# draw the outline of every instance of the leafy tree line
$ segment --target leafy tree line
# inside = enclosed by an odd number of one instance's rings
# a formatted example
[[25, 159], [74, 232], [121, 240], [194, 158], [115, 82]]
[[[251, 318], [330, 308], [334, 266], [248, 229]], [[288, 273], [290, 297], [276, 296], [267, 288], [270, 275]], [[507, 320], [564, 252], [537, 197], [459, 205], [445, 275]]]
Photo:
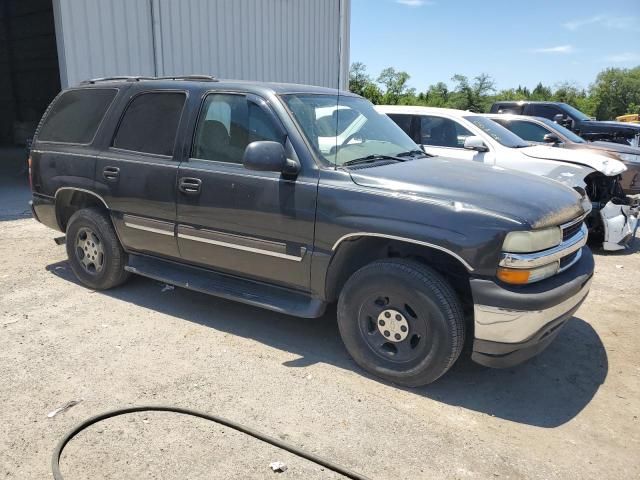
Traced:
[[431, 85], [423, 92], [417, 92], [415, 88], [409, 86], [410, 75], [406, 72], [396, 70], [392, 67], [385, 68], [375, 79], [368, 74], [365, 64], [356, 61], [350, 67], [349, 90], [367, 98], [375, 104], [418, 105], [453, 108], [486, 113], [495, 100], [537, 100], [565, 102], [598, 119], [609, 120], [626, 113], [640, 113], [640, 66], [631, 69], [609, 68], [600, 72], [588, 89], [581, 88], [574, 84], [566, 82], [550, 87], [540, 83], [532, 90], [522, 86], [498, 91], [492, 78], [488, 75], [483, 73], [471, 79], [463, 75], [455, 75], [451, 78], [453, 88], [442, 82]]

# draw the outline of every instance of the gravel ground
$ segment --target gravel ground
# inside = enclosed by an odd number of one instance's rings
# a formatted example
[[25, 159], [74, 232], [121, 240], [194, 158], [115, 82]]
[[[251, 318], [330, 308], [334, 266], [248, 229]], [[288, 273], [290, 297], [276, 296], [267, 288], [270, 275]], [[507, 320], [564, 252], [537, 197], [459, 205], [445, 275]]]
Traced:
[[[375, 479], [598, 478], [640, 478], [640, 313], [640, 251], [596, 255], [597, 272], [589, 298], [545, 353], [521, 366], [505, 370], [487, 370], [462, 357], [450, 372], [433, 386], [417, 389], [397, 388], [365, 375], [350, 359], [341, 344], [332, 310], [319, 320], [302, 320], [179, 289], [165, 291], [159, 283], [139, 277], [109, 292], [95, 292], [79, 286], [66, 262], [64, 248], [53, 244], [55, 233], [24, 215], [28, 188], [5, 176], [0, 187], [0, 479], [50, 479], [50, 453], [60, 437], [84, 418], [117, 407], [144, 404], [175, 404], [223, 416], [322, 455]], [[133, 414], [94, 425], [69, 444], [61, 463], [66, 480], [94, 479], [341, 478], [319, 467], [213, 423], [169, 414]], [[70, 400], [83, 402], [50, 419], [47, 414]], [[269, 462], [283, 460], [290, 469], [280, 474], [270, 472]]]

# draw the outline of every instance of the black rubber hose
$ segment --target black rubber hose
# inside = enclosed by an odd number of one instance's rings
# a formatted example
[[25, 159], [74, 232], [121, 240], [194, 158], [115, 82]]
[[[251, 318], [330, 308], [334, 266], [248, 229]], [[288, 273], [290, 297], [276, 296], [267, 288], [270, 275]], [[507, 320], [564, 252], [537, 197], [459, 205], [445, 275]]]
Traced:
[[305, 451], [278, 439], [273, 438], [240, 424], [220, 417], [195, 410], [170, 406], [134, 406], [113, 410], [91, 417], [73, 428], [60, 440], [54, 450], [52, 458], [52, 472], [55, 480], [65, 480], [60, 470], [60, 459], [64, 448], [77, 434], [94, 424], [110, 418], [133, 413], [144, 412], [171, 412], [200, 418], [217, 423], [255, 438], [317, 464], [353, 480], [370, 480], [369, 478], [351, 471], [346, 468], [334, 463], [319, 456]]

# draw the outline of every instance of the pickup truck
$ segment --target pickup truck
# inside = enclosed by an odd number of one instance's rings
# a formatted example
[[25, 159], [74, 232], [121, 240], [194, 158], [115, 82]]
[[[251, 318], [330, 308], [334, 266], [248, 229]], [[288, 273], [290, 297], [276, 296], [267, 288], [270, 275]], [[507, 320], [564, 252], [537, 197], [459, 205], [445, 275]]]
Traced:
[[557, 102], [527, 101], [498, 101], [491, 106], [490, 113], [507, 113], [519, 115], [536, 116], [550, 119], [571, 130], [586, 140], [591, 141], [607, 141], [625, 144], [638, 148], [640, 144], [640, 125], [615, 121], [596, 121], [577, 109], [565, 103]]
[[[65, 244], [70, 266], [82, 284], [96, 290], [120, 286], [133, 273], [197, 291], [300, 317], [320, 317], [328, 305], [337, 302], [337, 325], [346, 348], [357, 364], [375, 375], [400, 385], [417, 386], [433, 382], [445, 373], [459, 357], [466, 339], [476, 362], [493, 367], [512, 366], [545, 349], [588, 295], [594, 268], [584, 221], [591, 205], [575, 191], [548, 179], [481, 165], [469, 165], [428, 155], [385, 115], [378, 113], [370, 102], [354, 94], [312, 86], [247, 82], [190, 77], [96, 79], [64, 91], [49, 106], [36, 132], [29, 162], [33, 217], [65, 235], [56, 240]], [[343, 112], [360, 125], [345, 138], [326, 130], [335, 111], [338, 126]], [[327, 149], [327, 138], [335, 138], [333, 147]]]

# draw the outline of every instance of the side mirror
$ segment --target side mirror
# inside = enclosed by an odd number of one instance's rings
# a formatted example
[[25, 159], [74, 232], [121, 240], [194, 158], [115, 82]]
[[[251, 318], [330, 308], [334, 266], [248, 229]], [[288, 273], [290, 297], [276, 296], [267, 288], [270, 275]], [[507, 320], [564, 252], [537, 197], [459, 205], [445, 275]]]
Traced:
[[464, 148], [467, 149], [476, 151], [481, 152], [487, 152], [489, 149], [481, 138], [477, 136], [467, 136], [464, 143]]
[[556, 144], [561, 143], [560, 138], [556, 135], [552, 133], [549, 133], [544, 135], [543, 140], [545, 143]]
[[572, 120], [565, 114], [559, 113], [555, 115], [554, 116], [553, 121], [561, 125], [569, 128], [572, 124]]
[[243, 157], [243, 166], [249, 170], [262, 171], [273, 171], [291, 175], [298, 174], [299, 166], [295, 161], [287, 159], [283, 145], [277, 142], [271, 141], [256, 141], [249, 144], [246, 148]]

